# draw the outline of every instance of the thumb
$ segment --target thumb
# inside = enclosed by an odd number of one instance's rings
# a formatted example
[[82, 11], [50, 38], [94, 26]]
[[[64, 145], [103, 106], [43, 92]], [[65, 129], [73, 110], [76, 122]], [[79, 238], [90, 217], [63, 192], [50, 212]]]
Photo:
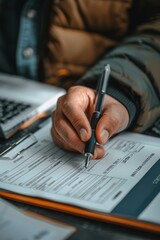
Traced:
[[127, 127], [129, 120], [129, 115], [127, 110], [122, 104], [117, 101], [113, 103], [110, 103], [102, 113], [102, 115], [99, 121], [98, 122], [96, 129], [96, 134], [97, 142], [100, 144], [105, 144], [110, 137], [119, 132], [123, 130]]

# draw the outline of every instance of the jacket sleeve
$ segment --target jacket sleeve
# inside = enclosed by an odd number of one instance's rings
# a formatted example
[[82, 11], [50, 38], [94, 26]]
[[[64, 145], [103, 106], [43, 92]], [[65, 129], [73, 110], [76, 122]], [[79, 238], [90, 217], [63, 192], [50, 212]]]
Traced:
[[134, 131], [140, 132], [143, 131], [152, 125], [155, 120], [160, 116], [160, 14], [153, 17], [146, 21], [146, 20], [138, 25], [133, 34], [123, 40], [123, 42], [110, 52], [105, 55], [95, 66], [80, 79], [79, 83], [82, 84], [94, 87], [105, 65], [108, 63], [111, 65], [111, 76], [109, 86], [109, 88], [114, 88], [121, 92], [129, 98], [136, 108], [137, 113], [134, 117]]

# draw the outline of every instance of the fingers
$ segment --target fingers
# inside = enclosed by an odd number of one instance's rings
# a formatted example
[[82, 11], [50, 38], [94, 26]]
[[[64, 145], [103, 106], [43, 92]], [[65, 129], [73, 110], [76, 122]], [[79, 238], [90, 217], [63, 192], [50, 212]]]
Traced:
[[[58, 100], [57, 107], [55, 111], [52, 116], [52, 131], [51, 129], [53, 139], [56, 144], [65, 149], [71, 151], [76, 151], [82, 153], [84, 152], [85, 144], [91, 136], [91, 130], [90, 121], [95, 105], [95, 101], [96, 95], [94, 90], [88, 88], [77, 86], [70, 89], [67, 94], [62, 97]], [[96, 139], [98, 143], [95, 148], [95, 150], [93, 158], [96, 159], [103, 157], [105, 153], [104, 148], [102, 145], [106, 143], [109, 138], [115, 134], [123, 130], [127, 127], [129, 121], [129, 117], [128, 112], [124, 106], [119, 102], [113, 98], [106, 95], [104, 100], [101, 119], [100, 118], [96, 127]]]
[[[78, 104], [75, 100], [75, 104], [74, 101], [69, 101], [68, 102], [67, 98], [63, 104], [63, 110], [62, 110], [65, 116], [68, 120], [72, 126], [73, 128], [77, 133], [80, 137], [82, 141], [86, 141], [90, 135], [90, 125], [87, 117], [86, 116], [85, 112], [82, 108], [80, 104]], [[74, 100], [74, 98], [72, 99]]]
[[127, 127], [129, 121], [129, 117], [128, 112], [124, 106], [121, 103], [109, 96], [106, 96], [105, 99], [105, 107], [102, 113], [102, 116], [99, 121], [96, 128], [96, 137], [99, 144], [105, 144], [110, 137], [119, 132], [123, 130]]
[[99, 145], [96, 145], [93, 158], [95, 160], [96, 159], [100, 159], [101, 158], [105, 155], [105, 151], [103, 146]]
[[[54, 127], [54, 123], [53, 121], [52, 126], [51, 133], [53, 140], [57, 145], [66, 150], [70, 151], [83, 153], [84, 147], [84, 143], [80, 141], [76, 133], [77, 132], [74, 132], [70, 131], [70, 138], [65, 137], [60, 133], [62, 132], [56, 131], [58, 130]], [[62, 125], [65, 126], [66, 126], [66, 131], [68, 127], [69, 130], [69, 126], [67, 126], [67, 124]], [[73, 148], [73, 144], [70, 139], [73, 139], [71, 140], [75, 142], [74, 146]], [[53, 120], [54, 118], [54, 112], [53, 114]], [[68, 141], [65, 139], [69, 139]], [[62, 130], [63, 132], [63, 129]]]
[[[67, 150], [72, 151], [76, 151], [82, 153], [83, 153], [84, 149], [84, 144], [80, 139], [73, 127], [71, 126], [70, 122], [66, 119], [65, 115], [61, 112], [58, 113], [54, 112], [52, 114], [52, 130], [51, 128], [52, 137], [55, 143], [59, 146]], [[57, 113], [57, 117], [56, 115]]]
[[88, 118], [90, 115], [91, 110], [95, 97], [94, 91], [87, 88], [81, 87], [75, 87], [70, 89], [66, 95], [60, 98], [59, 98], [56, 109], [52, 116], [52, 129], [51, 131], [53, 139], [55, 143], [67, 150], [76, 151], [83, 153], [85, 145], [84, 142], [90, 138], [91, 134], [91, 129], [90, 124]]

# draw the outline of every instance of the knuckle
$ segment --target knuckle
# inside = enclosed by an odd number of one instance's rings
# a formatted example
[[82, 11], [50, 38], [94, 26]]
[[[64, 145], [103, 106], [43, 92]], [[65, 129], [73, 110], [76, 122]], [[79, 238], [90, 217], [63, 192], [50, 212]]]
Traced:
[[56, 129], [62, 129], [63, 127], [63, 120], [58, 118], [56, 120], [55, 118], [54, 125]]
[[79, 119], [74, 119], [73, 121], [73, 125], [75, 129], [76, 129], [80, 128], [82, 124], [81, 123]]
[[72, 86], [70, 87], [68, 92], [76, 91], [74, 90], [78, 87], [76, 86]]
[[66, 97], [65, 101], [64, 101], [62, 106], [64, 111], [66, 111], [71, 110], [73, 106], [73, 102], [69, 100], [71, 99], [67, 98]]
[[58, 98], [57, 102], [57, 106], [63, 105], [62, 104], [64, 100], [64, 96], [62, 96]]

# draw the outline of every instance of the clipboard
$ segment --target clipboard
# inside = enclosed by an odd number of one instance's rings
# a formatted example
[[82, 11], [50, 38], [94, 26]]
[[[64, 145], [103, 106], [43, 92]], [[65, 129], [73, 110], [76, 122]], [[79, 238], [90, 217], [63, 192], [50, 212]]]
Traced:
[[[2, 191], [4, 190], [0, 189], [0, 196], [5, 198], [8, 199], [25, 203], [41, 207], [50, 209], [75, 215], [82, 217], [91, 219], [108, 223], [115, 224], [120, 226], [132, 228], [155, 233], [160, 234], [160, 224], [153, 223], [148, 221], [142, 220], [132, 217], [128, 217], [121, 215], [109, 213], [104, 213], [86, 209], [73, 205], [66, 204], [57, 202], [52, 200], [48, 200], [36, 197], [32, 197], [25, 195], [20, 194], [7, 191]], [[23, 139], [23, 145], [25, 142], [28, 143], [29, 148], [31, 145], [31, 148], [35, 146], [37, 141], [36, 135], [34, 131], [34, 137], [30, 135]], [[46, 132], [46, 129], [42, 127], [43, 128], [39, 130], [45, 131], [42, 133]], [[11, 156], [17, 158], [17, 155], [14, 155], [14, 151]], [[17, 150], [21, 152], [24, 148]], [[159, 147], [159, 143], [158, 141], [158, 145]]]
[[127, 227], [144, 231], [151, 232], [158, 234], [160, 234], [160, 225], [135, 219], [123, 217], [124, 216], [117, 216], [109, 214], [100, 213], [88, 210], [73, 206], [52, 201], [46, 200], [39, 198], [35, 198], [22, 195], [9, 192], [5, 192], [1, 191], [0, 196], [10, 200], [12, 200], [41, 207], [53, 210], [70, 214], [81, 217], [88, 218], [94, 220], [113, 224], [118, 225], [123, 227]]

